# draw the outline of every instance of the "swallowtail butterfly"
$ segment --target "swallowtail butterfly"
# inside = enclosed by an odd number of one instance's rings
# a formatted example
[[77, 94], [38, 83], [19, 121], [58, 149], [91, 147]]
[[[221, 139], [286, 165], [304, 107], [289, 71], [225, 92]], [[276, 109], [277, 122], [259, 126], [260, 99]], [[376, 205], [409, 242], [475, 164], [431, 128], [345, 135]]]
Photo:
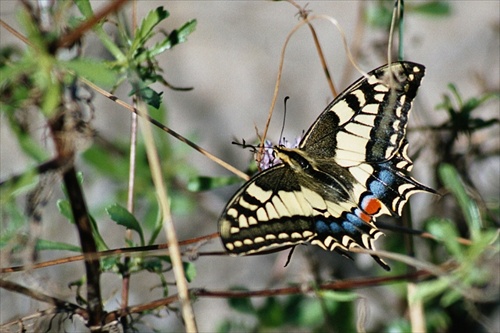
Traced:
[[[412, 163], [407, 154], [406, 127], [412, 103], [424, 74], [424, 65], [408, 62], [396, 62], [373, 70], [365, 77], [360, 78], [329, 104], [303, 137], [298, 148], [274, 147], [274, 155], [283, 162], [257, 174], [240, 188], [226, 206], [219, 221], [220, 235], [225, 248], [232, 254], [250, 254], [276, 247], [289, 246], [307, 242], [328, 250], [334, 250], [344, 255], [355, 246], [374, 250], [374, 241], [383, 233], [375, 226], [375, 218], [383, 214], [400, 215], [409, 196], [418, 191], [435, 192], [418, 182], [409, 175]], [[377, 256], [372, 256], [382, 267], [389, 270], [388, 265]]]

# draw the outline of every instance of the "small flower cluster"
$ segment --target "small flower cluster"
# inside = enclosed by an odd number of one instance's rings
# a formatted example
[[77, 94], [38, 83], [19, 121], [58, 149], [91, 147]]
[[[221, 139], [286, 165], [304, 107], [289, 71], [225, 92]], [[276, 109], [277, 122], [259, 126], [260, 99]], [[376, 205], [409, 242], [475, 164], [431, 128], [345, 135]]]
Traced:
[[[264, 145], [264, 152], [260, 161], [259, 167], [262, 171], [274, 166], [283, 163], [277, 156], [275, 156], [273, 143], [269, 140], [265, 140]], [[293, 143], [288, 141], [285, 137], [280, 139], [279, 144], [280, 147], [291, 148], [297, 148], [299, 145], [302, 138], [301, 135], [295, 139]]]

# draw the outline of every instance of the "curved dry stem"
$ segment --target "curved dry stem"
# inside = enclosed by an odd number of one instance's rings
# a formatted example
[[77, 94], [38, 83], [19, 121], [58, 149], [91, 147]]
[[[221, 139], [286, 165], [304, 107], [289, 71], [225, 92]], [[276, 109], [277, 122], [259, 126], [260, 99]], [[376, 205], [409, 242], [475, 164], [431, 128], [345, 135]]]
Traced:
[[[197, 332], [196, 324], [188, 292], [188, 287], [185, 275], [179, 246], [175, 228], [171, 214], [170, 207], [170, 201], [168, 195], [168, 190], [164, 183], [159, 160], [150, 123], [146, 121], [140, 121], [139, 124], [142, 130], [144, 136], [147, 154], [152, 177], [164, 222], [163, 225], [168, 243], [168, 248], [175, 278], [182, 310], [182, 314], [187, 332]], [[147, 105], [136, 95], [139, 114], [143, 118], [147, 118]]]

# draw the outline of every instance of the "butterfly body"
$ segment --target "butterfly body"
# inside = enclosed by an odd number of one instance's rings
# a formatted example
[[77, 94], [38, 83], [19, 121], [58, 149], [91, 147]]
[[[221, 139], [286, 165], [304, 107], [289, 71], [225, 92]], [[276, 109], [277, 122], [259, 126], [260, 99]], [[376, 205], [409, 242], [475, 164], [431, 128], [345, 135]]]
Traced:
[[[407, 174], [413, 165], [407, 155], [406, 126], [412, 102], [424, 73], [424, 66], [408, 62], [398, 62], [376, 69], [354, 83], [335, 99], [325, 110], [306, 133], [297, 148], [274, 147], [275, 156], [283, 162], [266, 170], [255, 176], [240, 188], [226, 206], [219, 221], [220, 236], [226, 249], [232, 254], [249, 254], [272, 248], [294, 245], [309, 242], [326, 250], [334, 250], [345, 255], [354, 246], [374, 250], [374, 241], [383, 233], [375, 226], [375, 218], [382, 214], [399, 215], [409, 196], [418, 191], [433, 191], [419, 183]], [[378, 263], [388, 270], [387, 265], [380, 258], [373, 256]]]

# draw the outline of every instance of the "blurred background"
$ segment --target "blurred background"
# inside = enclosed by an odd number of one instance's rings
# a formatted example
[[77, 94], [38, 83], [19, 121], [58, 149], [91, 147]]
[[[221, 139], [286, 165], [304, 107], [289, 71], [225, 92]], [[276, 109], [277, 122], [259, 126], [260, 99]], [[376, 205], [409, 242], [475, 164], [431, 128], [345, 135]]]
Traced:
[[[297, 9], [289, 3], [267, 1], [138, 1], [138, 20], [156, 7], [163, 6], [171, 15], [159, 25], [166, 33], [192, 19], [197, 19], [196, 29], [186, 41], [158, 57], [166, 81], [177, 87], [192, 87], [192, 91], [174, 91], [157, 83], [153, 86], [163, 94], [164, 119], [168, 126], [239, 169], [246, 170], [252, 157], [250, 152], [232, 144], [233, 140], [255, 141], [256, 129], [262, 134], [273, 95], [282, 48], [287, 35], [298, 22]], [[500, 46], [499, 41], [500, 1], [449, 1], [449, 13], [440, 15], [410, 10], [422, 1], [406, 1], [404, 41], [405, 59], [426, 65], [426, 74], [409, 120], [410, 154], [420, 153], [415, 162], [414, 177], [431, 187], [436, 185], [433, 150], [429, 145], [429, 132], [410, 130], [443, 124], [447, 117], [447, 112], [435, 110], [445, 94], [451, 94], [446, 85], [453, 83], [465, 99], [490, 91], [498, 91], [500, 74]], [[315, 257], [325, 280], [384, 274], [367, 255], [356, 255], [354, 262], [332, 253], [306, 247], [296, 250], [290, 264], [283, 268], [288, 252], [254, 257], [233, 258], [218, 256], [200, 257], [193, 261], [198, 274], [189, 287], [223, 291], [238, 285], [254, 290], [309, 282], [314, 276], [310, 259]], [[283, 98], [289, 96], [284, 133], [285, 138], [293, 139], [309, 127], [332, 98], [309, 28], [303, 25], [291, 38], [286, 51], [280, 89], [268, 138], [277, 143], [283, 122]], [[326, 15], [337, 20], [349, 45], [357, 51], [357, 62], [363, 70], [369, 71], [386, 63], [387, 30], [375, 22], [380, 1], [310, 1], [298, 3], [310, 11], [310, 15]], [[184, 193], [185, 198], [178, 201], [179, 209], [174, 208], [174, 221], [181, 241], [217, 232], [217, 220], [225, 204], [238, 185], [199, 193]], [[112, 249], [125, 246], [123, 228], [112, 222], [102, 209], [117, 200], [116, 190], [127, 186], [97, 175], [84, 156], [76, 162], [85, 177], [85, 194], [90, 208], [98, 219], [100, 231]], [[336, 88], [340, 92], [360, 76], [348, 61], [339, 31], [328, 20], [314, 20], [314, 24]], [[64, 287], [84, 274], [82, 262], [7, 276], [28, 286], [62, 298], [72, 299], [75, 291]], [[130, 112], [96, 93], [94, 97], [95, 117], [92, 123], [99, 140], [127, 145], [129, 138]], [[200, 154], [158, 130], [157, 137], [174, 152], [175, 158], [189, 167], [176, 178], [179, 188], [186, 188], [192, 175], [227, 176], [231, 174]], [[200, 298], [193, 304], [200, 332], [215, 332], [229, 318], [248, 328], [256, 318], [235, 312], [226, 299]], [[365, 326], [371, 332], [383, 323], [398, 317], [397, 295], [383, 287], [359, 290], [370, 312]], [[1, 116], [0, 151], [0, 180], [21, 172], [34, 164], [22, 154], [5, 120]], [[63, 196], [58, 183], [44, 213], [42, 238], [78, 244], [78, 239], [73, 226], [54, 209], [56, 200]], [[471, 174], [481, 198], [499, 198], [500, 161], [497, 155], [474, 164]], [[157, 276], [146, 271], [132, 276], [130, 304], [146, 303], [162, 296], [162, 289]], [[40, 303], [0, 289], [1, 323], [7, 322], [40, 309]], [[166, 309], [160, 317], [148, 316], [140, 330], [183, 331], [181, 316]], [[121, 285], [115, 274], [104, 274], [102, 278], [106, 309], [118, 307]], [[417, 229], [432, 212], [430, 208], [437, 198], [419, 193], [412, 203], [413, 220]], [[21, 6], [19, 2], [2, 0], [0, 18], [23, 33], [16, 18]], [[83, 41], [83, 55], [93, 58], [110, 58], [91, 32]], [[498, 150], [500, 146], [499, 125], [478, 133], [473, 139]], [[477, 114], [485, 118], [500, 118], [499, 104], [497, 100], [482, 107]], [[1, 45], [23, 44], [4, 29], [0, 27]], [[40, 253], [39, 261], [67, 256], [66, 252], [47, 251]], [[219, 240], [215, 239], [200, 247], [200, 251], [222, 250]], [[498, 306], [488, 313], [494, 327], [500, 329]], [[121, 87], [114, 94], [129, 103], [128, 87]], [[47, 132], [40, 118], [40, 124], [33, 125], [42, 141]], [[379, 249], [384, 249], [384, 242], [398, 234], [390, 233], [377, 242]], [[104, 6], [105, 1], [92, 1], [95, 11]], [[129, 5], [123, 11], [124, 17], [131, 17]], [[138, 214], [148, 215], [138, 202]], [[264, 300], [254, 299], [254, 305], [259, 306]], [[157, 243], [166, 240], [162, 231]], [[467, 151], [467, 141], [464, 137], [462, 148]], [[2, 267], [13, 265], [2, 261]], [[171, 274], [167, 282], [174, 282]]]

